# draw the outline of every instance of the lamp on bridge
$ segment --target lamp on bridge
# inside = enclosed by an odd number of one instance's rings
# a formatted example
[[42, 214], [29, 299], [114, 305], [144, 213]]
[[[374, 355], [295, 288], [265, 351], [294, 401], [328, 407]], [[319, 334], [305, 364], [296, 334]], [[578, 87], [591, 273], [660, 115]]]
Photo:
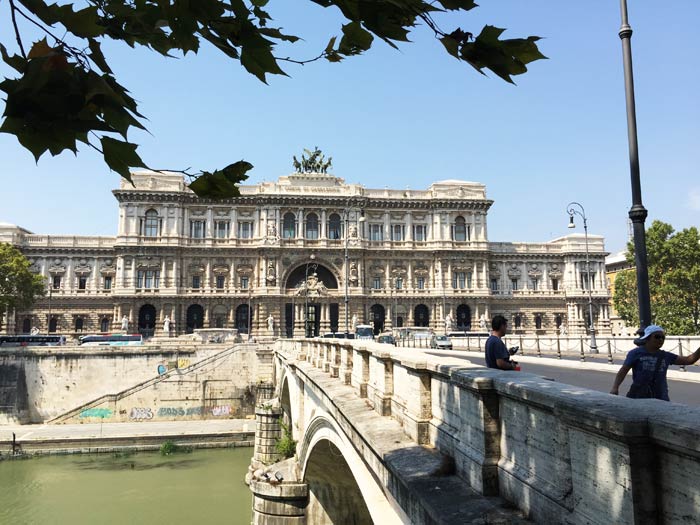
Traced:
[[310, 260], [306, 263], [305, 274], [305, 280], [304, 284], [305, 290], [305, 306], [304, 317], [305, 337], [311, 337], [311, 326], [309, 322], [309, 315], [308, 292], [309, 289], [308, 282], [309, 269], [312, 268], [315, 273], [318, 266], [314, 261], [315, 259], [315, 255], [311, 253]]
[[590, 344], [591, 352], [599, 354], [595, 336], [595, 327], [593, 314], [592, 293], [592, 282], [590, 268], [590, 261], [588, 241], [587, 219], [584, 208], [579, 202], [572, 202], [567, 205], [567, 211], [570, 217], [568, 228], [572, 229], [575, 228], [574, 215], [579, 215], [583, 221], [585, 244], [586, 264], [585, 273], [586, 277], [584, 281], [586, 284], [588, 298], [590, 333]]

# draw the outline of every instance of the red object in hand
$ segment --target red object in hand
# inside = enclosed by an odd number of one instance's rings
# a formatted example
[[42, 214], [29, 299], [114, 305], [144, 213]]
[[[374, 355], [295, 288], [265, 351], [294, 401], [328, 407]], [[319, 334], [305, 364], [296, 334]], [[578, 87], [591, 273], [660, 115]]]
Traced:
[[517, 365], [516, 365], [514, 369], [515, 371], [519, 371], [521, 370], [521, 366], [519, 364]]

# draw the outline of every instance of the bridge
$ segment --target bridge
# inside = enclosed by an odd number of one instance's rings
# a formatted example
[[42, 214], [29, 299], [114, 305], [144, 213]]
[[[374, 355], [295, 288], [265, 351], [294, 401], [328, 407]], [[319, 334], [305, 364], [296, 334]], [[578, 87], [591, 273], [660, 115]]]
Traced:
[[[277, 397], [259, 402], [256, 411], [256, 447], [248, 479], [254, 498], [254, 524], [391, 524], [542, 523], [639, 524], [696, 522], [700, 501], [700, 409], [654, 400], [631, 400], [549, 381], [531, 374], [490, 370], [452, 358], [431, 356], [412, 348], [394, 348], [369, 341], [281, 340], [276, 341], [274, 381]], [[283, 427], [297, 440], [296, 453], [285, 460], [276, 448]]]

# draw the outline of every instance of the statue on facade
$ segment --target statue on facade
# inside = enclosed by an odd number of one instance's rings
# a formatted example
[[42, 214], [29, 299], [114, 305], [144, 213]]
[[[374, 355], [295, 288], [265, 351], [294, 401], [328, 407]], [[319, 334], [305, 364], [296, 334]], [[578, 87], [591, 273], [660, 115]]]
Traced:
[[270, 237], [277, 237], [277, 233], [276, 226], [274, 222], [269, 222], [267, 228], [267, 236]]
[[349, 271], [349, 281], [352, 285], [356, 285], [357, 284], [359, 279], [358, 274], [358, 269], [356, 264], [353, 260], [350, 264]]
[[128, 332], [129, 328], [129, 320], [127, 316], [125, 315], [124, 315], [121, 321], [121, 330], [125, 332]]
[[445, 330], [448, 332], [452, 330], [453, 325], [453, 321], [451, 315], [447, 313], [444, 320], [445, 326]]
[[273, 261], [269, 261], [267, 269], [266, 278], [266, 279], [270, 284], [274, 284], [276, 280], [276, 272], [275, 267]]
[[31, 332], [30, 330], [30, 335], [38, 335], [39, 333], [39, 329], [36, 327], [32, 327]]
[[354, 332], [355, 332], [358, 322], [358, 318], [357, 314], [353, 314], [351, 322], [352, 330]]
[[163, 331], [166, 335], [170, 336], [171, 322], [169, 316], [166, 315], [163, 324]]
[[357, 225], [353, 224], [350, 224], [349, 227], [349, 234], [350, 238], [357, 238], [358, 234], [358, 232]]
[[305, 148], [300, 161], [293, 155], [293, 166], [297, 173], [321, 173], [325, 174], [332, 165], [332, 157], [330, 157], [326, 160], [321, 150], [315, 147], [313, 151], [306, 149]]
[[274, 317], [270, 314], [267, 319], [267, 323], [268, 331], [272, 333], [274, 336]]
[[314, 272], [313, 274], [309, 275], [306, 281], [301, 283], [298, 290], [297, 295], [304, 296], [316, 296], [316, 297], [324, 295], [327, 293], [327, 288], [323, 282], [323, 281], [319, 279], [317, 273]]
[[487, 327], [485, 316], [483, 313], [480, 317], [479, 322], [479, 326], [482, 331], [485, 331]]
[[567, 331], [566, 325], [562, 325], [560, 329], [560, 334], [566, 336], [568, 332]]

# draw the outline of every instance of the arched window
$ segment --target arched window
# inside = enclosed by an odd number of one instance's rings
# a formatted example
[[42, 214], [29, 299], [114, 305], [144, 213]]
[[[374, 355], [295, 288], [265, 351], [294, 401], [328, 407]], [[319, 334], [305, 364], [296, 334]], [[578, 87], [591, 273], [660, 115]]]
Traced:
[[559, 314], [557, 314], [555, 318], [555, 323], [557, 328], [559, 329], [561, 326], [563, 322], [562, 316]]
[[327, 234], [329, 239], [337, 240], [342, 237], [341, 219], [340, 214], [334, 213], [329, 216], [328, 223], [328, 232]]
[[467, 230], [465, 218], [459, 215], [455, 220], [453, 228], [453, 240], [458, 242], [462, 242], [467, 240]]
[[319, 222], [318, 217], [315, 213], [311, 213], [306, 216], [306, 233], [305, 235], [306, 239], [319, 239]]
[[542, 327], [542, 318], [541, 314], [537, 314], [535, 317], [535, 328], [537, 329], [541, 329]]
[[83, 331], [84, 321], [82, 317], [79, 317], [75, 319], [75, 331], [77, 332], [81, 332]]
[[30, 333], [31, 329], [31, 319], [26, 317], [23, 321], [22, 328], [22, 332], [25, 333]]
[[103, 332], [108, 332], [109, 330], [109, 319], [107, 318], [102, 318], [100, 324], [100, 331]]
[[294, 213], [289, 212], [284, 215], [283, 220], [283, 228], [282, 237], [287, 239], [291, 239], [296, 237], [296, 219]]
[[428, 306], [421, 304], [415, 307], [414, 312], [414, 326], [425, 327], [429, 326], [430, 319]]
[[517, 314], [514, 319], [514, 324], [515, 328], [521, 328], [522, 322], [522, 318], [521, 314]]
[[157, 237], [159, 228], [159, 221], [158, 212], [153, 209], [149, 209], [145, 214], [143, 225], [143, 235], [147, 237]]
[[49, 321], [49, 327], [48, 329], [49, 333], [55, 333], [57, 330], [57, 321], [58, 321], [56, 317], [52, 317]]

